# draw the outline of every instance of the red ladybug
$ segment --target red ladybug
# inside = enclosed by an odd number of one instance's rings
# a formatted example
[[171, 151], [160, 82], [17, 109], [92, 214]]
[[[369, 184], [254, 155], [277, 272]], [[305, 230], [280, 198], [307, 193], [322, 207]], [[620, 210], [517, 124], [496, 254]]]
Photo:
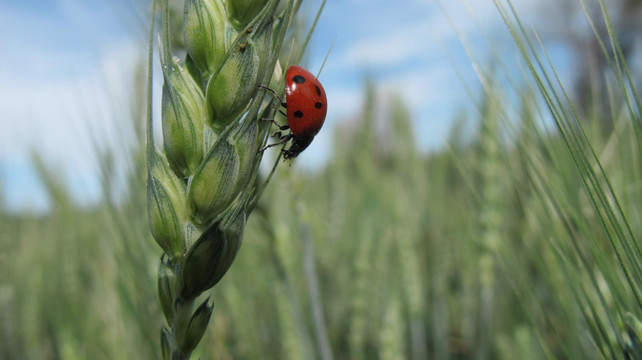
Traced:
[[[320, 130], [324, 123], [327, 111], [327, 98], [323, 87], [317, 78], [307, 70], [300, 66], [292, 65], [286, 70], [286, 102], [282, 102], [277, 93], [273, 90], [264, 86], [261, 86], [275, 95], [286, 109], [287, 125], [280, 125], [273, 119], [261, 119], [272, 122], [280, 128], [274, 135], [279, 137], [279, 142], [265, 146], [259, 150], [261, 152], [268, 148], [282, 144], [292, 140], [291, 147], [282, 150], [284, 160], [296, 157], [310, 145], [315, 136]], [[290, 133], [284, 135], [280, 132], [290, 128]]]

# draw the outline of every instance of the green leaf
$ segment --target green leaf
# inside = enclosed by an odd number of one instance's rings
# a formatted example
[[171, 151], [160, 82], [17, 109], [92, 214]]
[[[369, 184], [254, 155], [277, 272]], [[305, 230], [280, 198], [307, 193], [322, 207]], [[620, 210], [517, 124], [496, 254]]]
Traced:
[[208, 157], [197, 170], [190, 184], [187, 197], [192, 213], [192, 220], [198, 225], [202, 226], [209, 223], [212, 220], [231, 204], [238, 194], [238, 189], [240, 162], [239, 154], [236, 148], [229, 140], [221, 137], [210, 151]]
[[148, 196], [148, 217], [152, 234], [159, 245], [168, 256], [173, 259], [177, 257], [185, 251], [185, 244], [183, 230], [184, 223], [187, 219], [185, 193], [185, 185], [173, 172], [162, 154], [153, 153], [150, 163], [151, 170], [148, 176], [148, 182], [147, 186]]
[[225, 7], [221, 0], [187, 0], [185, 3], [185, 11], [183, 32], [186, 44], [187, 52], [197, 65], [201, 73], [212, 74], [220, 67], [226, 55], [226, 36], [227, 16]]
[[210, 124], [215, 131], [220, 132], [229, 124], [233, 122], [248, 105], [250, 100], [257, 92], [260, 78], [259, 74], [260, 56], [254, 42], [247, 34], [243, 34], [232, 46], [220, 70], [212, 76], [207, 86], [206, 96], [212, 115]]
[[191, 300], [217, 284], [225, 274], [234, 260], [241, 245], [243, 231], [245, 224], [245, 214], [241, 213], [227, 225], [216, 223], [206, 230], [188, 252], [184, 259], [184, 265], [182, 273], [182, 287], [180, 291], [181, 297], [187, 301]]
[[166, 320], [169, 325], [173, 322], [174, 312], [174, 307], [173, 303], [174, 299], [174, 293], [172, 287], [175, 277], [171, 268], [165, 255], [163, 255], [160, 260], [158, 272], [158, 291], [159, 301]]
[[170, 330], [164, 325], [161, 329], [161, 351], [163, 360], [170, 360], [172, 359], [171, 355], [175, 347], [174, 344], [174, 340]]
[[257, 15], [264, 7], [267, 4], [268, 0], [228, 0], [227, 4], [229, 11], [230, 20], [236, 29], [240, 30], [246, 27]]
[[203, 132], [209, 117], [209, 112], [203, 92], [189, 73], [179, 65], [177, 59], [172, 59], [169, 65], [162, 61], [164, 80], [162, 91], [162, 122], [164, 145], [168, 159], [174, 170], [183, 178], [187, 178], [194, 172], [201, 162], [204, 155], [203, 146]]
[[189, 353], [194, 350], [202, 338], [208, 326], [214, 306], [209, 297], [195, 310], [195, 311], [190, 320], [187, 330], [180, 340], [178, 344], [179, 347], [183, 353]]

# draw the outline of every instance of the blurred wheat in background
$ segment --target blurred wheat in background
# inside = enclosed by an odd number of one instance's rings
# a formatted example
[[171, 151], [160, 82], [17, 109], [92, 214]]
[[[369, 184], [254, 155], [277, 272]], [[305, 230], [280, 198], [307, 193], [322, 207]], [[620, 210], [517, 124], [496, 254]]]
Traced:
[[[419, 149], [417, 124], [404, 96], [383, 91], [371, 76], [364, 80], [360, 112], [332, 130], [332, 151], [326, 164], [312, 171], [298, 165], [306, 159], [304, 155], [289, 165], [281, 163], [248, 220], [243, 234], [244, 244], [229, 271], [210, 294], [216, 306], [194, 359], [642, 359], [642, 105], [640, 101], [639, 32], [640, 1], [620, 1], [607, 9], [605, 0], [568, 1], [567, 12], [588, 20], [585, 34], [547, 28], [548, 33], [521, 23], [521, 15], [508, 2], [498, 1], [497, 10], [516, 50], [509, 58], [492, 38], [484, 37], [474, 47], [488, 46], [491, 59], [469, 58], [478, 75], [481, 96], [461, 95], [461, 102], [474, 105], [456, 117], [445, 147], [428, 153]], [[31, 160], [51, 202], [48, 211], [34, 214], [0, 206], [0, 359], [161, 359], [159, 329], [165, 322], [157, 297], [158, 260], [161, 252], [148, 228], [145, 178], [145, 67], [142, 63], [133, 72], [129, 102], [114, 104], [132, 111], [117, 124], [136, 141], [116, 149], [94, 147], [101, 174], [101, 195], [95, 204], [79, 204], [59, 172], [37, 150]], [[301, 6], [279, 56], [283, 64], [306, 45], [306, 36], [318, 8]], [[579, 49], [577, 77], [572, 79], [559, 72], [547, 45], [554, 31]], [[170, 29], [182, 29], [183, 3], [169, 12]], [[167, 34], [174, 54], [189, 46], [180, 34]], [[194, 171], [192, 159], [170, 171]], [[125, 166], [115, 163], [124, 147], [128, 160]], [[260, 185], [269, 171], [255, 175]], [[464, 48], [473, 48], [463, 37]]]

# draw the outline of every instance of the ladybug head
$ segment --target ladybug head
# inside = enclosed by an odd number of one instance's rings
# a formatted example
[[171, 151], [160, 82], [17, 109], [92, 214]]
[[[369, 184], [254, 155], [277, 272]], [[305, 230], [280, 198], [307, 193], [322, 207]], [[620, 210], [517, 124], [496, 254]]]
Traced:
[[287, 149], [282, 150], [284, 160], [290, 159], [296, 157], [309, 146], [314, 138], [314, 136], [308, 136], [306, 137], [293, 137], [291, 146]]

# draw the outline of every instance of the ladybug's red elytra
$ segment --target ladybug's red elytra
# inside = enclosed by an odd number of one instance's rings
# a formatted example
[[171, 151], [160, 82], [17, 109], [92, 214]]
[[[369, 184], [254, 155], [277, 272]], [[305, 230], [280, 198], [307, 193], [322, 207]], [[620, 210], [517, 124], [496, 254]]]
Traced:
[[[278, 98], [282, 106], [286, 108], [287, 125], [280, 125], [273, 119], [261, 119], [272, 122], [280, 128], [274, 135], [279, 137], [279, 142], [265, 146], [259, 150], [261, 152], [268, 148], [282, 144], [292, 140], [291, 147], [282, 150], [284, 160], [296, 157], [309, 146], [323, 125], [327, 111], [327, 98], [323, 87], [317, 78], [307, 70], [300, 66], [292, 65], [286, 71], [285, 89], [286, 93], [286, 102], [282, 102], [277, 93], [273, 90], [264, 86], [260, 86], [269, 91]], [[290, 133], [282, 135], [281, 131], [290, 129]]]

